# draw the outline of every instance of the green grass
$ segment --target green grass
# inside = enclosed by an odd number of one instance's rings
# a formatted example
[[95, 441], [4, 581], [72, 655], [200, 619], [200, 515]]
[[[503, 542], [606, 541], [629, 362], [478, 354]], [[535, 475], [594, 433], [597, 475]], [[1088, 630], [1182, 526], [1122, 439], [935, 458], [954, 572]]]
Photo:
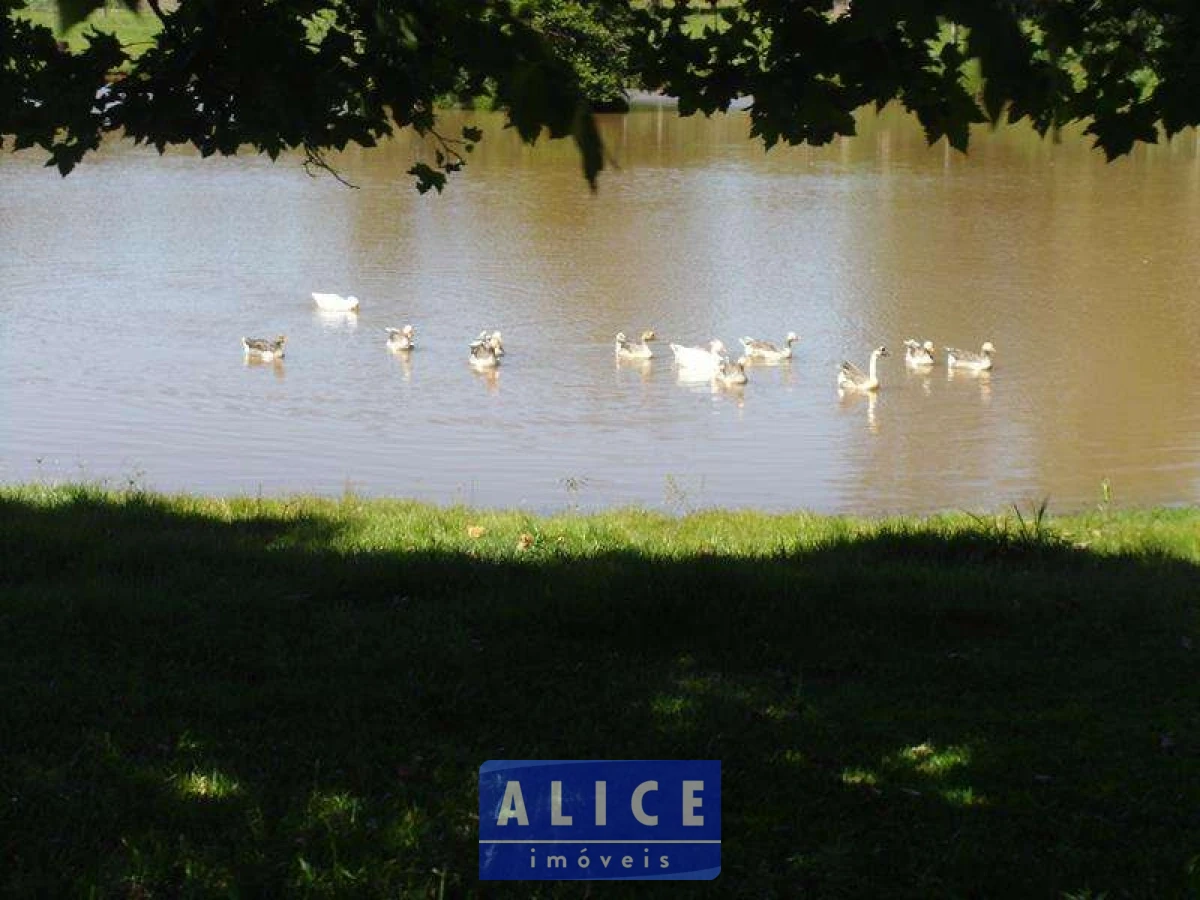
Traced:
[[715, 511], [674, 518], [636, 511], [542, 517], [389, 501], [206, 499], [74, 486], [0, 488], [0, 894], [15, 896], [156, 896], [581, 897], [582, 884], [477, 882], [477, 767], [491, 758], [715, 758], [723, 760], [723, 874], [713, 883], [605, 885], [604, 897], [1165, 897], [1200, 896], [1200, 511], [1107, 511], [1062, 520], [1023, 516], [876, 521]]
[[64, 31], [61, 27], [56, 5], [45, 0], [29, 4], [26, 9], [17, 11], [17, 16], [50, 29], [57, 39], [66, 41], [73, 51], [86, 47], [86, 35], [93, 30], [114, 34], [131, 55], [135, 57], [149, 47], [161, 28], [161, 23], [155, 15], [147, 9], [135, 14], [121, 5], [113, 5], [96, 10], [83, 22]]

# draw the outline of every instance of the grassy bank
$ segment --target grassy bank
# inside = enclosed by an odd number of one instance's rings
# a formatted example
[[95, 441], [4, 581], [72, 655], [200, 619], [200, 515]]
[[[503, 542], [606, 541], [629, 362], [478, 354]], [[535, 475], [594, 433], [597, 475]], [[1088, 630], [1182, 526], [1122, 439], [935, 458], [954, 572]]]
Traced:
[[130, 55], [137, 56], [150, 46], [162, 27], [158, 18], [146, 8], [135, 14], [123, 6], [105, 6], [95, 11], [84, 21], [68, 29], [62, 29], [57, 5], [49, 0], [36, 0], [24, 9], [17, 11], [16, 16], [51, 29], [57, 39], [66, 41], [73, 50], [79, 50], [86, 46], [86, 35], [94, 30], [112, 34], [125, 46]]
[[715, 758], [723, 760], [723, 872], [715, 883], [609, 885], [595, 896], [827, 897], [1177, 897], [1200, 892], [1200, 511], [1106, 512], [1051, 522], [962, 518], [890, 522], [713, 512], [672, 519], [635, 511], [549, 518], [356, 500], [228, 501], [67, 487], [0, 488], [0, 801], [0, 892], [15, 896], [584, 896], [584, 885], [477, 882], [476, 771], [489, 758]]

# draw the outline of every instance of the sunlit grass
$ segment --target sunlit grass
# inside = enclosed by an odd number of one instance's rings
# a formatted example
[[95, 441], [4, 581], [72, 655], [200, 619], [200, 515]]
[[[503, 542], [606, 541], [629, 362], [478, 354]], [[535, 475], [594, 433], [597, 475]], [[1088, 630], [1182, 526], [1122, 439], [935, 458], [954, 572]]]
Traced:
[[927, 743], [903, 749], [889, 764], [893, 767], [906, 767], [924, 775], [941, 776], [953, 770], [967, 765], [970, 758], [969, 749], [962, 747], [950, 747], [937, 749]]
[[72, 50], [79, 50], [86, 46], [86, 35], [94, 30], [115, 35], [130, 55], [135, 57], [148, 48], [162, 28], [162, 22], [149, 10], [133, 13], [122, 5], [107, 6], [96, 10], [83, 21], [63, 31], [55, 4], [39, 3], [15, 13], [19, 17], [50, 29], [58, 40], [65, 40]]
[[848, 785], [863, 786], [873, 787], [878, 784], [879, 778], [876, 773], [862, 769], [851, 769], [842, 773], [841, 778], [842, 782]]
[[209, 772], [190, 772], [177, 780], [178, 789], [184, 797], [203, 799], [220, 799], [236, 795], [240, 790], [240, 786], [236, 780], [218, 771], [214, 770]]

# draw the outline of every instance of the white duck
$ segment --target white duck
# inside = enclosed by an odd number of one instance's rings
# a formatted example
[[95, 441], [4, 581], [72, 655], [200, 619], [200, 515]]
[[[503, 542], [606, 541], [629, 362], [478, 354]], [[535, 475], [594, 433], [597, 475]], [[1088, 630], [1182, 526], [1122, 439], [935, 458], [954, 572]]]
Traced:
[[792, 355], [792, 345], [800, 339], [795, 332], [789, 331], [784, 340], [784, 346], [781, 348], [768, 341], [758, 340], [748, 337], [742, 337], [740, 341], [749, 359], [776, 362], [790, 359]]
[[344, 296], [334, 293], [311, 292], [312, 298], [320, 309], [328, 311], [341, 312], [358, 311], [359, 301], [356, 296]]
[[742, 356], [735, 362], [731, 363], [727, 360], [722, 360], [713, 376], [713, 382], [722, 387], [736, 387], [744, 385], [749, 381], [744, 368], [749, 360], [746, 356]]
[[878, 390], [880, 383], [878, 377], [878, 359], [890, 355], [884, 345], [873, 350], [870, 357], [868, 373], [864, 373], [860, 368], [847, 361], [842, 362], [838, 372], [838, 384], [839, 390], [851, 390], [867, 392], [872, 392]]
[[920, 342], [910, 339], [904, 342], [906, 350], [905, 355], [905, 361], [908, 366], [916, 368], [932, 367], [936, 363], [933, 355], [934, 347], [933, 341]]
[[642, 333], [640, 343], [635, 343], [627, 339], [623, 332], [619, 332], [615, 338], [615, 355], [622, 359], [646, 360], [653, 358], [653, 353], [648, 343], [656, 338], [654, 330], [647, 330]]
[[676, 363], [683, 368], [715, 371], [727, 357], [725, 345], [718, 338], [709, 342], [708, 348], [694, 347], [686, 347], [676, 344], [669, 344]]
[[470, 348], [469, 361], [472, 366], [478, 369], [495, 369], [499, 364], [499, 357], [503, 354], [500, 350], [500, 339], [498, 333], [491, 333], [486, 340], [477, 340], [471, 343]]
[[400, 329], [389, 327], [385, 329], [388, 335], [387, 342], [388, 349], [395, 351], [405, 351], [413, 349], [415, 345], [414, 327], [410, 324], [406, 324]]
[[247, 357], [264, 361], [270, 361], [284, 358], [284, 345], [286, 341], [286, 335], [279, 335], [273, 340], [242, 337], [242, 342], [244, 353]]
[[981, 352], [977, 353], [949, 347], [945, 348], [947, 365], [950, 368], [958, 368], [976, 371], [987, 371], [993, 368], [993, 356], [995, 349], [990, 341], [985, 341], [981, 347]]

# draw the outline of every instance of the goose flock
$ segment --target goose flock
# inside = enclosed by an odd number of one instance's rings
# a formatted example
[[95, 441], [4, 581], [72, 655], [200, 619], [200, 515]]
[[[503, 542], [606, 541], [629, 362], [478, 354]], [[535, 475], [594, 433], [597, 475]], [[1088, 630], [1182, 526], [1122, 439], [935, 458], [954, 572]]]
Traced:
[[[741, 337], [742, 355], [731, 361], [725, 344], [719, 339], [713, 339], [705, 346], [686, 346], [674, 343], [669, 344], [676, 366], [692, 380], [709, 380], [718, 387], [740, 387], [749, 381], [745, 368], [751, 363], [780, 363], [792, 360], [794, 346], [801, 338], [793, 331], [789, 331], [780, 345], [750, 337]], [[878, 360], [890, 354], [882, 344], [871, 351], [866, 372], [850, 361], [843, 361], [837, 371], [838, 393], [857, 392], [872, 394], [880, 389]], [[468, 346], [468, 361], [471, 367], [483, 371], [496, 370], [505, 352], [500, 331], [483, 330]], [[985, 341], [978, 352], [949, 347], [943, 348], [946, 368], [983, 372], [992, 370], [995, 349], [990, 341]], [[647, 361], [655, 356], [650, 344], [658, 339], [654, 330], [644, 330], [636, 343], [622, 332], [615, 334], [614, 354], [618, 360]], [[275, 339], [242, 337], [245, 357], [260, 361], [277, 361], [284, 357], [286, 335], [278, 335]], [[906, 366], [919, 371], [936, 365], [933, 341], [909, 339], [904, 341]], [[314, 291], [311, 295], [318, 308], [326, 311], [357, 312], [360, 303], [356, 297]], [[387, 349], [406, 354], [416, 347], [415, 326], [406, 324], [401, 327], [385, 327]]]

